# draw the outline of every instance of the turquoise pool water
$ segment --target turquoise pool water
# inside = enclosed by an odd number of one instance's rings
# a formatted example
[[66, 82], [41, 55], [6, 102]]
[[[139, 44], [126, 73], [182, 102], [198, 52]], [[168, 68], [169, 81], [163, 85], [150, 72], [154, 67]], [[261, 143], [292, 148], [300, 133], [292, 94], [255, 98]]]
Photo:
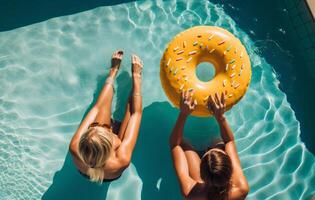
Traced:
[[[300, 126], [283, 92], [279, 88], [279, 82], [272, 66], [259, 53], [255, 44], [250, 38], [224, 11], [222, 7], [207, 1], [172, 1], [145, 1], [102, 7], [68, 16], [64, 16], [5, 32], [0, 32], [0, 161], [0, 199], [106, 199], [110, 200], [131, 199], [180, 199], [178, 184], [172, 167], [168, 144], [168, 137], [177, 115], [178, 111], [170, 105], [161, 88], [159, 77], [159, 61], [164, 49], [173, 36], [184, 29], [201, 24], [221, 26], [240, 38], [247, 49], [251, 59], [253, 75], [250, 87], [242, 101], [226, 114], [234, 131], [243, 168], [251, 188], [248, 199], [308, 199], [315, 194], [315, 159], [300, 140]], [[91, 183], [78, 174], [68, 153], [68, 146], [70, 139], [101, 86], [107, 73], [112, 51], [121, 48], [126, 53], [116, 85], [116, 96], [113, 103], [114, 118], [121, 119], [130, 85], [130, 53], [137, 53], [144, 61], [143, 96], [144, 104], [143, 119], [138, 142], [131, 165], [119, 180], [101, 185]], [[200, 148], [206, 147], [211, 139], [218, 137], [218, 128], [213, 119], [190, 117], [184, 133]]]

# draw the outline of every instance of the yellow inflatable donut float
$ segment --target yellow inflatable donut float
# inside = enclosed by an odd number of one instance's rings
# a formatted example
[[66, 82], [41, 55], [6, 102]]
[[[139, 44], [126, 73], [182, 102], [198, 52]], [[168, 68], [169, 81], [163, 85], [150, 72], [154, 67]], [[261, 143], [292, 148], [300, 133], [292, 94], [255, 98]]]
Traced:
[[[179, 107], [180, 100], [182, 91], [187, 90], [194, 89], [194, 98], [198, 104], [192, 114], [196, 116], [208, 116], [212, 115], [207, 108], [207, 103], [209, 95], [214, 95], [217, 91], [220, 95], [222, 92], [226, 92], [226, 102], [227, 110], [237, 103], [244, 95], [248, 87], [251, 77], [251, 69], [250, 60], [245, 48], [236, 37], [226, 30], [218, 27], [210, 26], [196, 26], [182, 32], [175, 36], [166, 49], [160, 63], [160, 77], [163, 88], [167, 96], [176, 107]], [[196, 75], [196, 68], [200, 62], [209, 62], [214, 65], [215, 71], [215, 75], [213, 79], [207, 82], [200, 81]]]

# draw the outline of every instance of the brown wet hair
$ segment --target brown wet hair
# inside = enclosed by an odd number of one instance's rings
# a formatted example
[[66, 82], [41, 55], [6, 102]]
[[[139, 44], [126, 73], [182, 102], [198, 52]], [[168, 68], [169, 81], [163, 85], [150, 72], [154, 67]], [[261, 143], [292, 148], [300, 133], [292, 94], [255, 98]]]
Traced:
[[208, 193], [208, 198], [215, 200], [224, 200], [228, 199], [228, 195], [230, 187], [230, 181], [232, 174], [232, 165], [230, 157], [223, 151], [218, 149], [213, 149], [205, 153], [201, 161], [200, 167], [201, 177], [206, 184], [209, 188]]

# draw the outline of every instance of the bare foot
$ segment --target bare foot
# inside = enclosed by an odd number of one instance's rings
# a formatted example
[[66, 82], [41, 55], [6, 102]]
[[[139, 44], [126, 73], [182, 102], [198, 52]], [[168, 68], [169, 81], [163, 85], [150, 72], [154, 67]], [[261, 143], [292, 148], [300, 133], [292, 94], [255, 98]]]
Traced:
[[141, 77], [143, 67], [143, 63], [141, 59], [136, 55], [132, 55], [131, 57], [132, 65], [132, 73], [133, 75]]
[[119, 70], [123, 55], [123, 51], [119, 50], [117, 51], [115, 51], [112, 56], [111, 65], [111, 69], [115, 71], [118, 71]]

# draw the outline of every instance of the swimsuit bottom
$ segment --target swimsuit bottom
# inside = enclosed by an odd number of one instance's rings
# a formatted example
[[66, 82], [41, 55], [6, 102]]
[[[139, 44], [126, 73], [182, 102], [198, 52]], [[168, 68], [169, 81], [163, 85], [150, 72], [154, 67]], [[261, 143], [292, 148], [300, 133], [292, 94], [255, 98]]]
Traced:
[[[103, 179], [103, 182], [110, 182], [118, 179], [122, 176], [120, 174], [118, 177], [111, 179]], [[90, 177], [87, 175], [78, 170], [81, 175], [86, 178], [90, 180]]]

